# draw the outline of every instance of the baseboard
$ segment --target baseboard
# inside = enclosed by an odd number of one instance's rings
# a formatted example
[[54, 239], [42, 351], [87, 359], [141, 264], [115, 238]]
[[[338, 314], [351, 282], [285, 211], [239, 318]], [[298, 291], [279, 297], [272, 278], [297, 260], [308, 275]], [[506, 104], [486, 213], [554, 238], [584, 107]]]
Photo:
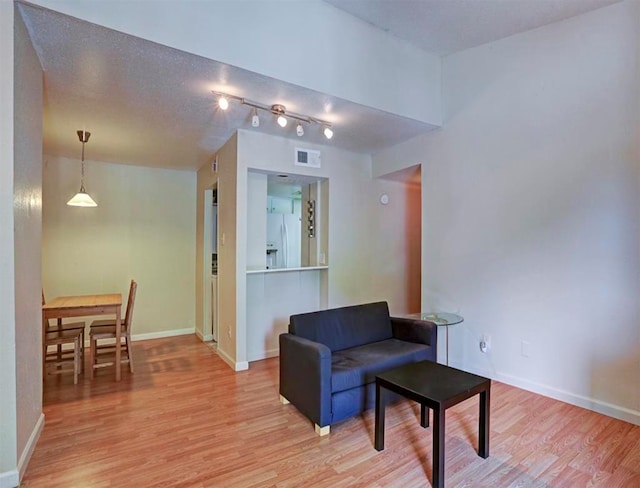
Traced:
[[279, 348], [275, 348], [277, 349], [273, 349], [267, 350], [261, 353], [250, 359], [249, 362], [257, 361], [266, 359], [279, 356]]
[[19, 479], [19, 473], [17, 469], [5, 472], [0, 472], [0, 488], [14, 488], [18, 487], [20, 482]]
[[23, 451], [18, 461], [18, 470], [20, 480], [23, 477], [30, 459], [36, 446], [45, 423], [45, 417], [43, 413], [41, 413], [39, 418], [34, 427]]
[[213, 341], [213, 334], [207, 334], [203, 335], [199, 330], [196, 330], [195, 333], [198, 338], [202, 341], [205, 342], [209, 342]]
[[177, 329], [165, 331], [156, 332], [140, 334], [132, 334], [131, 338], [133, 342], [161, 338], [171, 337], [192, 334], [196, 333], [195, 328], [186, 328], [184, 329]]
[[218, 348], [216, 352], [220, 358], [232, 368], [235, 372], [247, 370], [249, 369], [249, 365], [247, 361], [237, 362], [218, 346]]
[[[566, 391], [510, 375], [500, 373], [493, 371], [484, 371], [480, 369], [476, 369], [465, 366], [465, 369], [472, 373], [488, 377], [509, 385], [583, 408], [614, 418], [640, 426], [640, 411], [630, 409]], [[462, 369], [462, 365], [454, 364], [451, 366]]]

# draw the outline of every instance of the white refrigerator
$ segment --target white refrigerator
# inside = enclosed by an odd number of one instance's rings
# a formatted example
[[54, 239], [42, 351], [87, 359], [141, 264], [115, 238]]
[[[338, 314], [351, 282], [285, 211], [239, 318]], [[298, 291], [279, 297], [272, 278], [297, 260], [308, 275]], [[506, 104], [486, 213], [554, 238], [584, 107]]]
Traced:
[[273, 253], [272, 262], [273, 268], [289, 268], [300, 267], [301, 263], [301, 221], [300, 217], [294, 214], [283, 214], [269, 213], [267, 216], [267, 236], [268, 248], [274, 249], [278, 252]]

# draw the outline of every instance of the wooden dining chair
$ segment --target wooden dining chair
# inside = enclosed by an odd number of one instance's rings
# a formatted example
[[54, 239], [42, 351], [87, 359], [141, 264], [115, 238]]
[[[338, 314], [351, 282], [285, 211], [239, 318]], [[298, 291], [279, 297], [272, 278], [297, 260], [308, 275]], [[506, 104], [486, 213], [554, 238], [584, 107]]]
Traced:
[[50, 331], [45, 333], [45, 343], [47, 347], [52, 346], [56, 346], [61, 349], [63, 345], [69, 344], [73, 344], [73, 355], [71, 359], [68, 356], [68, 350], [61, 354], [55, 353], [44, 358], [45, 366], [49, 364], [56, 367], [45, 371], [49, 374], [61, 374], [70, 370], [60, 368], [66, 364], [73, 363], [74, 384], [78, 384], [78, 375], [80, 374], [83, 360], [82, 355], [82, 345], [83, 329], [75, 329]]
[[[99, 356], [107, 352], [110, 353], [114, 351], [116, 347], [122, 348], [125, 354], [124, 359], [121, 355], [121, 362], [127, 362], [131, 373], [134, 373], [131, 345], [131, 338], [130, 334], [133, 317], [133, 313], [137, 288], [137, 281], [131, 280], [127, 305], [124, 319], [121, 319], [121, 341], [119, 345], [112, 342], [116, 337], [116, 328], [115, 319], [99, 320], [93, 321], [90, 326], [90, 355], [91, 377], [93, 379], [95, 369], [108, 366], [115, 364], [115, 360], [107, 362], [98, 362]], [[109, 340], [108, 344], [99, 344], [98, 341]]]
[[[48, 322], [45, 329], [46, 333], [52, 332], [71, 331], [80, 331], [80, 353], [81, 357], [80, 366], [80, 371], [82, 372], [84, 368], [84, 352], [85, 330], [85, 321], [65, 323], [59, 317], [54, 324]], [[42, 359], [44, 360], [48, 357], [56, 356], [58, 362], [62, 362], [65, 357], [70, 355], [73, 357], [75, 351], [63, 349], [64, 342], [59, 342], [56, 344], [47, 344], [46, 352], [47, 350], [46, 357]], [[56, 351], [49, 353], [47, 347], [51, 345], [56, 345]], [[42, 289], [42, 305], [46, 304], [44, 291]]]

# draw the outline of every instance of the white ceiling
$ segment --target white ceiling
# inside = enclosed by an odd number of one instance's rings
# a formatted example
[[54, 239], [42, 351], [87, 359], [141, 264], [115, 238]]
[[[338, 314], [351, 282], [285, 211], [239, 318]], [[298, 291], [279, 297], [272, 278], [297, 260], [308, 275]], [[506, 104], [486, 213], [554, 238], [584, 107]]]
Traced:
[[[364, 106], [108, 29], [35, 6], [20, 4], [20, 9], [44, 69], [44, 152], [48, 154], [79, 159], [81, 148], [75, 130], [85, 129], [93, 134], [86, 148], [86, 159], [156, 167], [195, 170], [210, 161], [213, 155], [238, 127], [297, 139], [293, 123], [283, 131], [262, 112], [260, 129], [251, 128], [251, 108], [232, 103], [231, 110], [223, 112], [216, 107], [211, 91], [227, 86], [239, 87], [235, 94], [265, 104], [282, 103], [291, 111], [334, 122], [335, 134], [331, 142], [324, 139], [319, 126], [307, 126], [302, 141], [327, 144], [361, 153], [372, 153], [433, 129], [431, 125]], [[618, 0], [443, 0], [402, 1], [358, 0], [328, 0], [332, 4], [433, 52], [447, 52], [482, 43], [611, 3]]]
[[445, 55], [480, 45], [575, 16], [622, 0], [324, 0], [328, 3], [400, 38], [410, 42], [433, 54]]

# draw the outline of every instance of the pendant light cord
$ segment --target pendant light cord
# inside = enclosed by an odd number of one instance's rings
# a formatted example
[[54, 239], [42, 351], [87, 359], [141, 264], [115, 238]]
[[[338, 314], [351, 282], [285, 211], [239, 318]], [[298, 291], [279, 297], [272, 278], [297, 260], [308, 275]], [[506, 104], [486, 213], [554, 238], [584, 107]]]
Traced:
[[83, 140], [82, 144], [82, 148], [81, 165], [81, 187], [80, 191], [85, 194], [84, 183], [84, 155], [85, 143]]

